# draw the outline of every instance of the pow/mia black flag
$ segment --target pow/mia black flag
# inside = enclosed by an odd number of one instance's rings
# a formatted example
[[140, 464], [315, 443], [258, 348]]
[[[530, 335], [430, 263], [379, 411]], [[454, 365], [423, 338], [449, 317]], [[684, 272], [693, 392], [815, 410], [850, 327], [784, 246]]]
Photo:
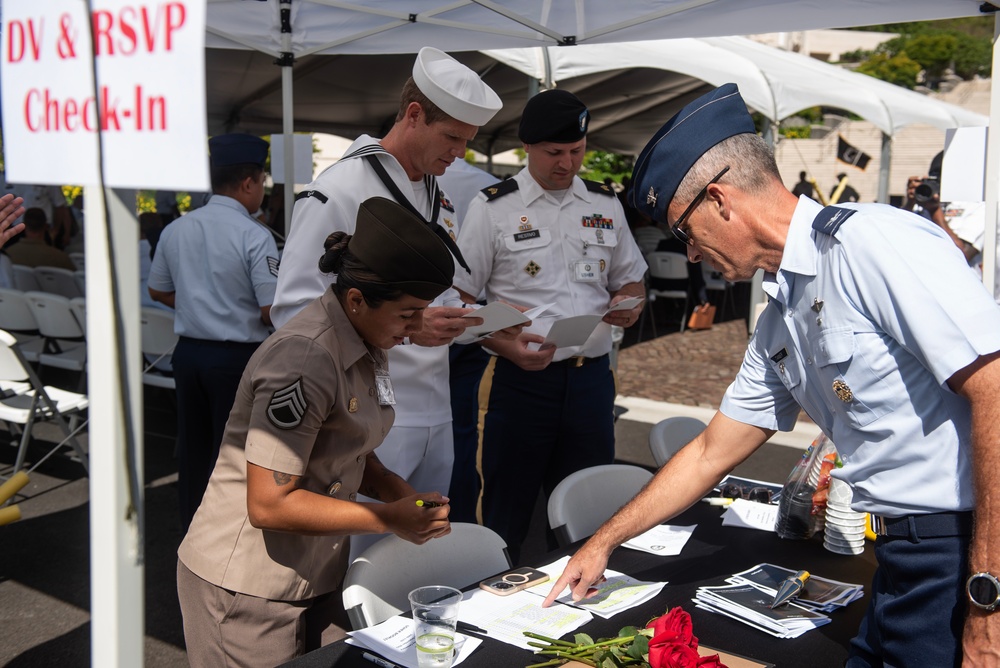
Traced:
[[837, 159], [860, 169], [865, 170], [870, 159], [870, 156], [851, 145], [838, 135]]

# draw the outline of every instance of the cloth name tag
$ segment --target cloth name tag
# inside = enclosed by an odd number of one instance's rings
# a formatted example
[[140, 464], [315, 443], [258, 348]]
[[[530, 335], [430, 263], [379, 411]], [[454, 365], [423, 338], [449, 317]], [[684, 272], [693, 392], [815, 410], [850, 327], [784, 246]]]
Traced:
[[515, 233], [513, 236], [515, 242], [519, 242], [532, 239], [540, 238], [540, 230], [531, 230], [523, 232]]

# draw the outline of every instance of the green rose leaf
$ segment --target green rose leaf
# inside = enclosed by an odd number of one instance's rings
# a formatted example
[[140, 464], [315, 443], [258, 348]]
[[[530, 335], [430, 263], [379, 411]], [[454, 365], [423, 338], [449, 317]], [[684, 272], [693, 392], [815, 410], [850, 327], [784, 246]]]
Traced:
[[639, 629], [634, 626], [627, 626], [618, 631], [618, 637], [630, 637], [635, 636], [639, 633]]
[[628, 655], [632, 658], [640, 661], [644, 659], [644, 655], [648, 654], [649, 650], [649, 640], [643, 635], [638, 635], [628, 649]]
[[583, 633], [579, 633], [574, 635], [574, 642], [579, 645], [591, 645], [595, 642], [592, 637], [587, 634]]

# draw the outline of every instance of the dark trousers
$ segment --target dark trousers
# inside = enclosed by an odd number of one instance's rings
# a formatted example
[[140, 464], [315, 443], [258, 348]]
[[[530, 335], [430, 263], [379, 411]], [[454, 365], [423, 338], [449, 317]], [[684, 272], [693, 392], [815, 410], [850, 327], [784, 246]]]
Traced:
[[455, 457], [448, 495], [451, 508], [449, 519], [454, 522], [477, 522], [476, 508], [480, 490], [480, 480], [477, 466], [479, 405], [478, 400], [478, 391], [481, 377], [491, 357], [478, 343], [465, 345], [453, 343], [449, 351], [450, 384]]
[[177, 443], [179, 504], [182, 533], [186, 532], [204, 494], [218, 455], [225, 428], [243, 371], [259, 343], [217, 342], [181, 337], [173, 355], [173, 366], [178, 405], [178, 428]]
[[[481, 522], [502, 536], [516, 564], [520, 546], [525, 539], [540, 489], [548, 496], [557, 484], [572, 472], [593, 466], [609, 464], [614, 461], [614, 402], [616, 390], [608, 354], [577, 367], [567, 362], [557, 362], [540, 371], [525, 371], [503, 358], [493, 358], [482, 378], [480, 389], [480, 406], [486, 408], [481, 431], [481, 471], [483, 478]], [[550, 543], [555, 546], [554, 538], [550, 535]]]
[[872, 584], [870, 604], [857, 636], [851, 642], [847, 668], [934, 666], [938, 668], [960, 666], [962, 661], [961, 634], [968, 606], [966, 599], [967, 558], [970, 539], [967, 535], [929, 538], [879, 537], [874, 548], [878, 565]]

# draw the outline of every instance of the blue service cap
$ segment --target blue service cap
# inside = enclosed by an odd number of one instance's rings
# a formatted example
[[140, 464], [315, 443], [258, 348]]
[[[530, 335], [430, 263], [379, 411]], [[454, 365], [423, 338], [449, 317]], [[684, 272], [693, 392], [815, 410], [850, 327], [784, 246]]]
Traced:
[[211, 167], [218, 167], [241, 164], [255, 164], [263, 167], [266, 161], [269, 147], [268, 143], [262, 139], [254, 135], [239, 133], [233, 133], [214, 136], [209, 140], [210, 158]]
[[734, 135], [756, 132], [754, 124], [736, 84], [728, 83], [688, 104], [662, 127], [645, 146], [637, 159], [627, 200], [632, 206], [658, 223], [665, 223], [667, 210], [678, 187], [692, 166], [713, 146]]

